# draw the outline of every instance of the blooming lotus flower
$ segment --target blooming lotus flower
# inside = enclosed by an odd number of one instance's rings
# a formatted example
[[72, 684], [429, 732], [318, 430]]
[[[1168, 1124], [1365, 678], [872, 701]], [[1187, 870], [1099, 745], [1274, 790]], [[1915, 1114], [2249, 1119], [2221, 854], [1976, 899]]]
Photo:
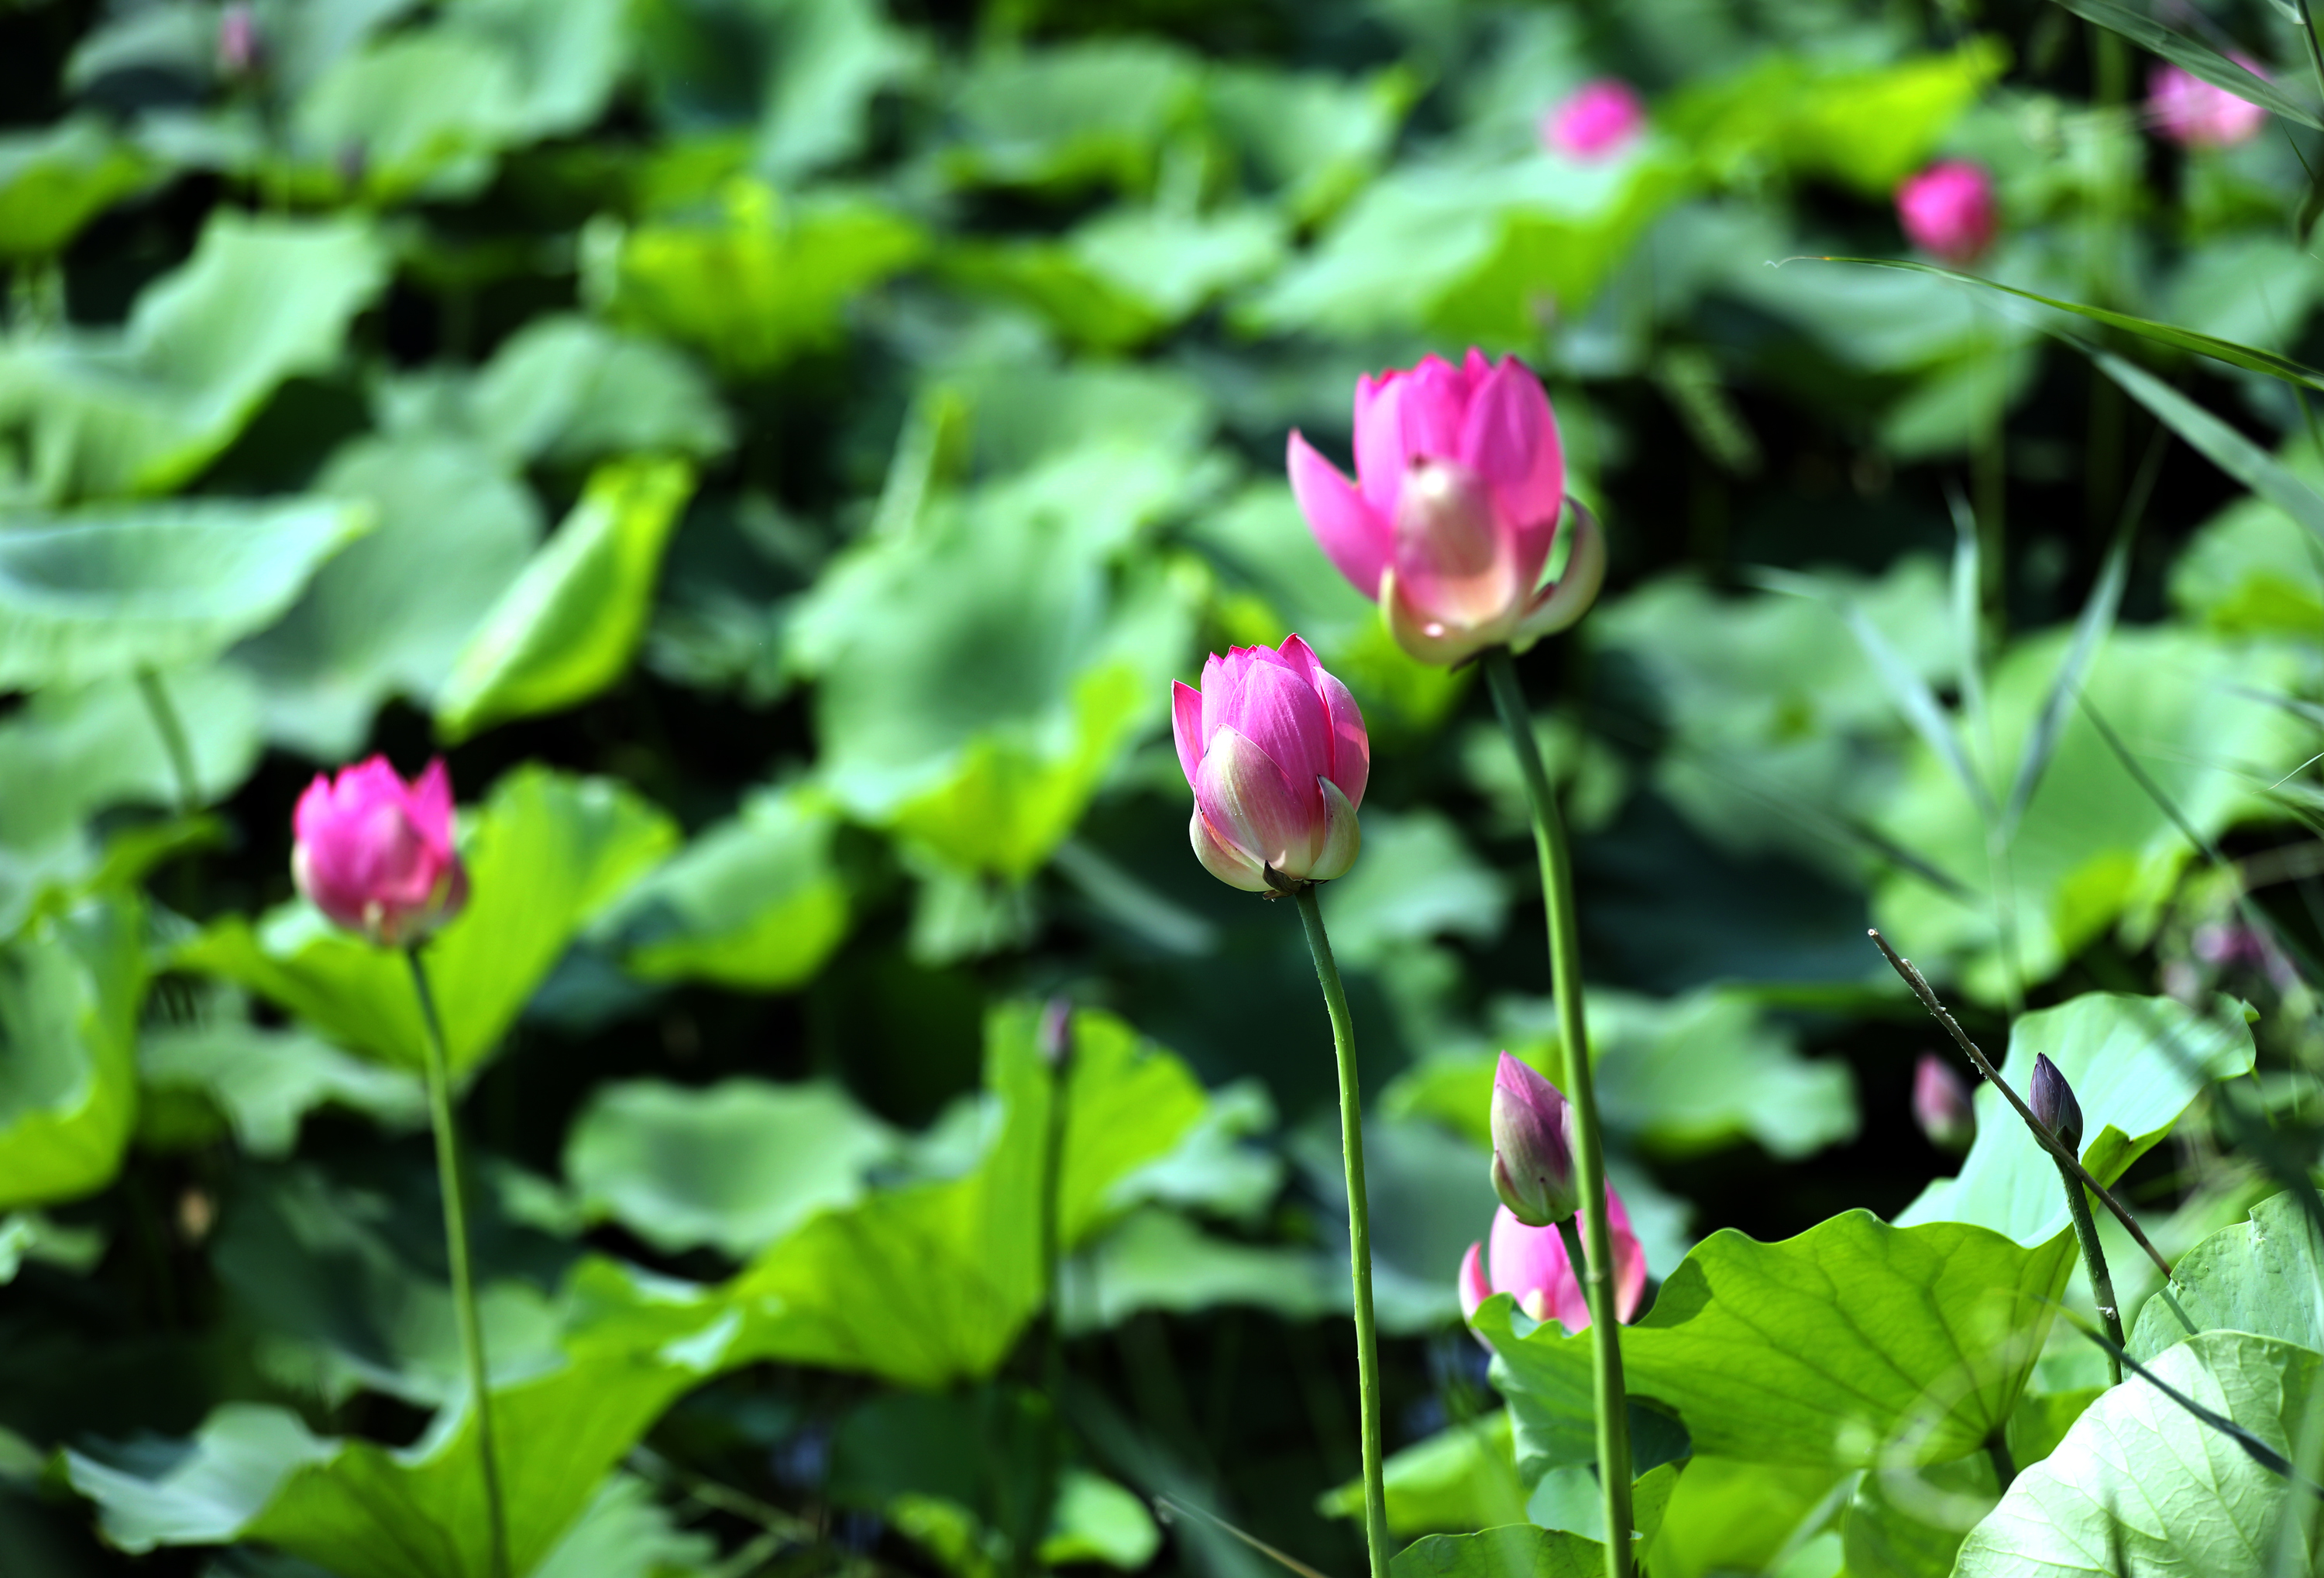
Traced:
[[1369, 741], [1360, 715], [1345, 685], [1322, 669], [1305, 640], [1293, 634], [1278, 651], [1259, 644], [1207, 659], [1200, 689], [1174, 683], [1173, 731], [1182, 767], [1196, 798], [1189, 832], [1194, 853], [1213, 875], [1243, 891], [1267, 892], [1340, 877], [1351, 866], [1361, 843], [1357, 815], [1369, 775]]
[[[1496, 1214], [1489, 1234], [1489, 1280], [1483, 1245], [1472, 1243], [1462, 1263], [1458, 1291], [1465, 1320], [1471, 1319], [1485, 1299], [1497, 1293], [1512, 1294], [1524, 1312], [1536, 1321], [1556, 1320], [1569, 1333], [1586, 1330], [1591, 1323], [1585, 1296], [1568, 1260], [1561, 1232], [1555, 1227], [1528, 1228], [1505, 1205]], [[1626, 1324], [1633, 1318], [1643, 1297], [1647, 1277], [1644, 1255], [1621, 1202], [1609, 1184], [1607, 1193], [1610, 1234], [1613, 1241], [1615, 1304], [1618, 1319]]]
[[1457, 368], [1431, 355], [1413, 369], [1359, 379], [1354, 400], [1355, 483], [1351, 484], [1295, 430], [1288, 439], [1287, 466], [1295, 497], [1325, 554], [1359, 590], [1379, 603], [1398, 645], [1423, 662], [1451, 666], [1493, 644], [1525, 646], [1576, 621], [1594, 599], [1605, 572], [1603, 545], [1594, 518], [1575, 504], [1575, 540], [1564, 576], [1547, 588], [1538, 585], [1558, 534], [1564, 476], [1558, 430], [1549, 401], [1532, 374], [1513, 357], [1493, 365], [1473, 347]]
[[[2191, 74], [2176, 64], [2159, 63], [2150, 76], [2146, 109], [2151, 121], [2163, 135], [2185, 147], [2227, 147], [2248, 141], [2262, 129], [2268, 113], [2263, 106]], [[2236, 56], [2236, 63], [2258, 76], [2264, 75], [2252, 60]]]
[[302, 794], [294, 811], [293, 877], [300, 891], [335, 922], [390, 946], [419, 941], [458, 913], [467, 898], [466, 874], [452, 842], [453, 802], [448, 776], [441, 760], [432, 761], [418, 780], [407, 785], [382, 755], [329, 776], [318, 774]]
[[1638, 136], [1645, 125], [1645, 108], [1634, 88], [1618, 78], [1606, 78], [1591, 80], [1542, 115], [1538, 130], [1545, 146], [1576, 161], [1591, 161], [1615, 155]]
[[1552, 1226], [1574, 1215], [1580, 1206], [1570, 1131], [1572, 1112], [1560, 1092], [1536, 1071], [1503, 1050], [1500, 1056], [1489, 1112], [1493, 1152], [1491, 1177], [1498, 1196], [1517, 1220], [1529, 1227]]
[[1942, 1057], [1933, 1053], [1923, 1054], [1916, 1067], [1912, 1103], [1914, 1120], [1933, 1146], [1954, 1156], [1965, 1153], [1973, 1140], [1977, 1124], [1968, 1088]]
[[1962, 160], [1934, 163], [1903, 183], [1895, 198], [1902, 229], [1915, 245], [1959, 268], [1976, 261], [1991, 244], [1997, 227], [1997, 211], [1993, 181], [1983, 167]]

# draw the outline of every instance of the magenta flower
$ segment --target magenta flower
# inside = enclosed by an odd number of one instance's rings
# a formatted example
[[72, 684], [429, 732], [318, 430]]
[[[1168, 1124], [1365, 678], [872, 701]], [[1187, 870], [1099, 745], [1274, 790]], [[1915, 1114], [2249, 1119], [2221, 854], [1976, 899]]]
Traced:
[[[1556, 1320], [1570, 1334], [1587, 1329], [1591, 1323], [1584, 1294], [1568, 1260], [1560, 1231], [1555, 1227], [1529, 1228], [1504, 1205], [1497, 1213], [1489, 1233], [1489, 1281], [1483, 1245], [1472, 1243], [1462, 1263], [1458, 1289], [1464, 1318], [1471, 1319], [1485, 1299], [1497, 1293], [1512, 1294], [1526, 1315], [1537, 1321]], [[1608, 1186], [1609, 1228], [1613, 1241], [1615, 1304], [1618, 1318], [1626, 1324], [1634, 1317], [1646, 1290], [1646, 1270], [1643, 1251], [1618, 1195]]]
[[418, 780], [407, 785], [382, 755], [341, 771], [335, 781], [319, 773], [302, 794], [294, 811], [293, 876], [300, 891], [337, 925], [393, 947], [419, 941], [456, 915], [466, 903], [468, 879], [453, 844], [453, 802], [448, 776], [441, 759], [431, 761]]
[[[2268, 112], [2261, 106], [2168, 62], [2158, 64], [2150, 75], [2147, 115], [2153, 125], [2165, 136], [2185, 147], [2227, 147], [2248, 141], [2263, 128]], [[2252, 60], [2236, 56], [2236, 63], [2257, 76], [2264, 75]]]
[[244, 76], [256, 69], [260, 62], [261, 50], [257, 23], [249, 4], [238, 2], [226, 5], [219, 14], [217, 53], [220, 71], [229, 77]]
[[1916, 1121], [1934, 1148], [1953, 1155], [1965, 1154], [1974, 1139], [1977, 1124], [1969, 1093], [1961, 1080], [1943, 1058], [1935, 1053], [1923, 1053], [1916, 1067], [1911, 1106]]
[[1267, 892], [1340, 877], [1351, 866], [1361, 844], [1357, 815], [1369, 775], [1369, 741], [1360, 714], [1345, 686], [1322, 668], [1303, 638], [1293, 634], [1278, 651], [1259, 644], [1206, 660], [1200, 690], [1174, 683], [1173, 730], [1182, 767], [1196, 798], [1189, 833], [1197, 859], [1218, 879], [1248, 891]]
[[1531, 1067], [1503, 1050], [1498, 1066], [1489, 1112], [1493, 1153], [1491, 1177], [1498, 1196], [1518, 1221], [1530, 1227], [1552, 1226], [1574, 1215], [1580, 1206], [1570, 1131], [1572, 1111], [1556, 1087]]
[[1912, 244], [1959, 268], [1975, 262], [1991, 244], [1997, 227], [1997, 208], [1992, 179], [1982, 167], [1963, 160], [1935, 162], [1903, 183], [1895, 198], [1901, 226]]
[[1543, 144], [1555, 152], [1576, 161], [1591, 161], [1615, 155], [1636, 139], [1645, 127], [1644, 104], [1631, 86], [1618, 78], [1603, 78], [1588, 82], [1542, 115], [1538, 129]]
[[1413, 369], [1360, 378], [1353, 401], [1356, 483], [1351, 484], [1295, 430], [1288, 439], [1287, 466], [1295, 497], [1325, 554], [1359, 590], [1379, 603], [1398, 645], [1423, 662], [1451, 666], [1493, 644], [1523, 647], [1576, 621], [1594, 599], [1604, 573], [1604, 548], [1593, 518], [1575, 505], [1576, 538], [1565, 574], [1548, 588], [1538, 586], [1558, 533], [1564, 479], [1560, 437], [1549, 401], [1530, 372], [1513, 357], [1493, 365], [1473, 347], [1458, 369], [1432, 355]]

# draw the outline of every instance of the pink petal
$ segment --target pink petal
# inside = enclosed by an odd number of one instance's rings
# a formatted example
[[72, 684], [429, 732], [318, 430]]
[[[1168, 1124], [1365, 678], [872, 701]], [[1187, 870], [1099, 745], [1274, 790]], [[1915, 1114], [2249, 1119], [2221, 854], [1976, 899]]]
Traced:
[[1303, 867], [1326, 831], [1321, 793], [1313, 788], [1313, 779], [1302, 780], [1305, 793], [1259, 747], [1232, 726], [1222, 726], [1213, 733], [1195, 788], [1196, 807], [1212, 833], [1222, 842], [1280, 871], [1296, 863]]
[[[1331, 721], [1314, 685], [1270, 649], [1255, 649], [1239, 686], [1231, 689], [1222, 724], [1235, 730], [1270, 759], [1292, 785], [1305, 786], [1329, 772], [1333, 763]], [[1320, 816], [1320, 800], [1313, 809]]]
[[1545, 559], [1564, 492], [1561, 440], [1551, 405], [1538, 381], [1517, 359], [1506, 358], [1482, 380], [1463, 417], [1459, 459], [1492, 484], [1510, 520], [1519, 526], [1548, 526], [1541, 534], [1541, 556], [1526, 578], [1528, 591]]
[[293, 819], [294, 839], [304, 843], [312, 837], [329, 816], [331, 805], [331, 782], [326, 774], [318, 773], [300, 796], [295, 806]]
[[1415, 369], [1403, 389], [1399, 408], [1406, 463], [1423, 458], [1459, 460], [1462, 427], [1469, 395], [1468, 380], [1462, 373], [1432, 354]]
[[1481, 1260], [1482, 1245], [1473, 1241], [1462, 1260], [1458, 1281], [1459, 1296], [1464, 1321], [1472, 1320], [1477, 1310], [1494, 1291], [1486, 1278]]
[[1204, 816], [1198, 805], [1190, 820], [1190, 843], [1201, 864], [1212, 874], [1230, 885], [1244, 891], [1265, 892], [1272, 891], [1259, 860], [1222, 837]]
[[1239, 662], [1231, 669], [1228, 660], [1214, 653], [1207, 655], [1200, 684], [1201, 702], [1201, 736], [1206, 749], [1212, 734], [1225, 719], [1231, 673], [1240, 669]]
[[[1409, 457], [1405, 445], [1401, 410], [1410, 384], [1409, 374], [1392, 370], [1371, 385], [1368, 399], [1364, 384], [1360, 383], [1355, 411], [1353, 448], [1359, 487], [1374, 517], [1386, 521], [1393, 516]], [[1373, 589], [1359, 586], [1370, 595]]]
[[1318, 668], [1316, 684], [1330, 721], [1333, 743], [1331, 768], [1326, 775], [1345, 795], [1352, 806], [1360, 807], [1369, 778], [1369, 736], [1354, 697], [1340, 679]]
[[1190, 788], [1195, 783], [1203, 752], [1203, 693], [1179, 681], [1173, 681], [1172, 718], [1175, 743], [1182, 768]]
[[1294, 496], [1316, 540], [1337, 568], [1368, 598], [1376, 595], [1379, 575], [1390, 552], [1390, 534], [1386, 519], [1372, 508], [1364, 493], [1350, 482], [1295, 430], [1288, 440], [1286, 465]]
[[411, 785], [406, 799], [415, 827], [432, 847], [447, 854], [452, 847], [455, 806], [446, 762], [440, 758], [432, 759], [419, 779]]

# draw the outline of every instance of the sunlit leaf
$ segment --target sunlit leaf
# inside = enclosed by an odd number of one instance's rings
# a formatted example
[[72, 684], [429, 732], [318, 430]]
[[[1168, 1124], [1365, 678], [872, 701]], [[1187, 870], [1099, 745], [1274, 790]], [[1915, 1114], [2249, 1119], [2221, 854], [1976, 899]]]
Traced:
[[[2203, 1239], [2175, 1261], [2172, 1290], [2181, 1309], [2200, 1330], [2220, 1328], [2255, 1333], [2315, 1351], [2324, 1346], [2324, 1238], [2301, 1203], [2288, 1192], [2269, 1197], [2253, 1207], [2247, 1221], [2233, 1223]], [[2159, 1294], [2138, 1315], [2127, 1346], [2134, 1356], [2146, 1361], [2190, 1334]]]
[[394, 1128], [414, 1129], [425, 1120], [424, 1093], [414, 1075], [355, 1057], [304, 1031], [268, 1029], [236, 1015], [222, 1015], [207, 1022], [149, 1028], [139, 1040], [139, 1075], [150, 1089], [198, 1093], [223, 1112], [242, 1150], [252, 1156], [279, 1159], [293, 1150], [304, 1115], [326, 1105], [360, 1112]]
[[1468, 1534], [1427, 1536], [1396, 1555], [1390, 1565], [1391, 1578], [1590, 1578], [1604, 1571], [1607, 1558], [1601, 1545], [1575, 1534], [1518, 1524]]
[[94, 1192], [112, 1181], [131, 1133], [135, 1108], [134, 1028], [145, 985], [141, 910], [134, 902], [118, 898], [88, 903], [69, 912], [44, 916], [0, 949], [0, 1208], [68, 1200]]
[[1149, 181], [1157, 151], [1167, 132], [1192, 118], [1197, 104], [1197, 73], [1191, 57], [1153, 39], [1094, 40], [1041, 50], [994, 49], [973, 62], [959, 79], [951, 107], [960, 128], [957, 139], [943, 156], [955, 180], [1001, 185], [1074, 187], [1103, 181], [1135, 189]]
[[56, 254], [88, 220], [149, 180], [149, 162], [93, 120], [74, 117], [37, 131], [14, 132], [0, 137], [0, 256], [42, 258]]

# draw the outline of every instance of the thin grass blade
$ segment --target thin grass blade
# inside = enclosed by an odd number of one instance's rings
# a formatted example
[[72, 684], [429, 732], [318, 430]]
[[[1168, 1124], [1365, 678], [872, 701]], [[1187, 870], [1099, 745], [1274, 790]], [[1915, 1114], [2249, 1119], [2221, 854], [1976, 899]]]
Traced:
[[2281, 462], [2227, 422], [2142, 368], [2109, 353], [2097, 352], [2092, 358], [2107, 374], [2179, 436], [2236, 481], [2288, 514], [2319, 540], [2324, 541], [2324, 497]]
[[2076, 624], [2073, 638], [2039, 714], [2028, 732], [2001, 822], [2005, 836], [2013, 835], [2037, 789], [2062, 733], [2067, 710], [2075, 699], [2098, 648], [2115, 623], [2126, 577], [2131, 535], [2126, 531], [2118, 533]]
[[2324, 130], [2317, 110], [2268, 79], [2256, 76], [2220, 51], [2201, 42], [2172, 32], [2147, 16], [2108, 0], [2056, 0], [2064, 9], [2127, 38], [2216, 87], [2310, 128]]

